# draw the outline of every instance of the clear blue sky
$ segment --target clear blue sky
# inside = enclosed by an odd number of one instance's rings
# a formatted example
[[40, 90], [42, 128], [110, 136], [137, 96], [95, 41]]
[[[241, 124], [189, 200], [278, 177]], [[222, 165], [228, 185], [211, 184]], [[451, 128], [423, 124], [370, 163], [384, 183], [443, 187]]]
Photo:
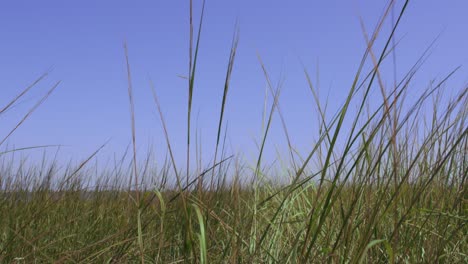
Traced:
[[[145, 152], [148, 142], [153, 142], [155, 152], [164, 155], [166, 148], [148, 83], [148, 77], [154, 79], [178, 159], [183, 159], [185, 150], [187, 82], [177, 75], [188, 75], [188, 1], [145, 1], [96, 0], [66, 1], [51, 0], [33, 1], [16, 0], [0, 2], [0, 106], [4, 104], [23, 88], [52, 66], [51, 75], [17, 107], [1, 118], [1, 137], [55, 81], [63, 81], [58, 89], [11, 138], [8, 143], [20, 147], [49, 144], [66, 144], [62, 151], [64, 157], [83, 158], [108, 139], [112, 139], [103, 153], [121, 152], [131, 139], [123, 40], [127, 40], [135, 90], [137, 137], [138, 148]], [[323, 100], [329, 93], [330, 109], [336, 109], [349, 88], [365, 48], [365, 44], [358, 18], [362, 17], [369, 32], [373, 29], [387, 1], [365, 0], [339, 1], [207, 0], [194, 98], [193, 125], [201, 129], [204, 151], [210, 157], [215, 140], [218, 116], [230, 45], [236, 18], [239, 22], [240, 40], [225, 117], [229, 124], [229, 136], [234, 152], [243, 151], [249, 158], [256, 154], [254, 140], [260, 138], [265, 81], [255, 53], [261, 54], [275, 84], [283, 77], [284, 81], [281, 104], [293, 142], [303, 153], [309, 150], [317, 130], [312, 97], [301, 67], [301, 60], [314, 77], [318, 64], [320, 71], [320, 84]], [[468, 15], [468, 0], [425, 1], [411, 1], [396, 36], [402, 42], [397, 50], [398, 76], [405, 72], [438, 34], [442, 33], [429, 58], [415, 80], [412, 91], [421, 91], [433, 79], [440, 79], [458, 65], [464, 66], [450, 83], [458, 89], [467, 83], [468, 48]], [[281, 145], [285, 143], [279, 120], [276, 116], [270, 143]], [[194, 0], [195, 20], [198, 24], [201, 1]], [[393, 83], [393, 73], [389, 70], [383, 74], [387, 84]], [[388, 32], [391, 23], [386, 23], [384, 32]], [[274, 149], [271, 144], [267, 151], [274, 154]], [[403, 2], [398, 0], [397, 11]]]

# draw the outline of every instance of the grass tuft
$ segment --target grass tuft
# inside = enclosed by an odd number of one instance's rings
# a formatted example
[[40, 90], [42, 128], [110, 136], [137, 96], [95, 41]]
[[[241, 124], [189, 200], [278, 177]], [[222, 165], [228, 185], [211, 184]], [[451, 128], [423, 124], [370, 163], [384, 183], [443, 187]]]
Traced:
[[[46, 156], [41, 164], [32, 164], [15, 156], [15, 152], [52, 146], [37, 146], [0, 150], [0, 263], [227, 263], [466, 263], [468, 259], [468, 205], [467, 201], [468, 155], [468, 87], [450, 87], [453, 97], [444, 92], [449, 80], [460, 68], [449, 71], [442, 80], [434, 81], [419, 94], [408, 96], [414, 77], [426, 59], [431, 46], [425, 50], [410, 70], [390, 87], [384, 86], [382, 65], [395, 50], [394, 34], [404, 14], [408, 1], [401, 7], [389, 35], [383, 36], [382, 25], [394, 8], [391, 0], [371, 35], [362, 27], [367, 46], [347, 93], [346, 99], [333, 110], [327, 101], [320, 100], [317, 83], [304, 66], [304, 82], [310, 90], [318, 121], [315, 143], [304, 157], [297, 152], [289, 133], [280, 105], [281, 81], [274, 85], [266, 66], [259, 55], [259, 67], [264, 75], [268, 93], [274, 98], [268, 111], [265, 102], [264, 121], [257, 158], [251, 167], [240, 158], [242, 153], [229, 154], [224, 148], [227, 133], [224, 119], [240, 34], [236, 27], [228, 57], [213, 157], [202, 171], [201, 158], [196, 173], [190, 170], [191, 113], [197, 63], [205, 8], [203, 4], [196, 41], [193, 35], [192, 4], [190, 0], [190, 29], [187, 128], [186, 180], [177, 164], [155, 84], [148, 80], [165, 137], [167, 152], [166, 160], [155, 169], [151, 152], [144, 161], [137, 160], [134, 104], [128, 50], [124, 43], [127, 72], [132, 134], [132, 145], [113, 165], [98, 170], [91, 162], [105, 145], [101, 146], [80, 164], [59, 164], [57, 156], [48, 162]], [[278, 114], [288, 145], [290, 164], [283, 162], [279, 171], [270, 170], [264, 156], [276, 113]], [[0, 141], [0, 147], [56, 89], [58, 81]], [[0, 116], [8, 113], [24, 95], [45, 78], [45, 73], [0, 109]], [[376, 45], [377, 38], [383, 38], [383, 48]], [[380, 94], [380, 98], [369, 99], [373, 92]]]

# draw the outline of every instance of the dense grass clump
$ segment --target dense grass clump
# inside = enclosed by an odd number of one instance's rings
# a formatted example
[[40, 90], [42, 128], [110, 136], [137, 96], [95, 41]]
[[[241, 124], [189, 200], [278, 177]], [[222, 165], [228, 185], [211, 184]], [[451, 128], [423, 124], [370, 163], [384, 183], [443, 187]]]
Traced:
[[[167, 142], [167, 161], [157, 170], [152, 167], [150, 157], [139, 165], [137, 160], [130, 59], [125, 45], [132, 121], [133, 148], [131, 158], [118, 161], [112, 170], [95, 170], [89, 163], [97, 152], [78, 165], [62, 166], [55, 161], [29, 165], [9, 158], [18, 149], [0, 153], [0, 263], [180, 263], [184, 262], [213, 263], [463, 263], [468, 261], [468, 209], [467, 205], [468, 145], [468, 88], [451, 89], [458, 92], [451, 98], [444, 98], [443, 90], [447, 80], [456, 70], [449, 73], [446, 78], [428, 87], [417, 97], [407, 98], [407, 91], [425, 56], [392, 88], [385, 87], [381, 79], [380, 65], [392, 51], [393, 34], [405, 9], [405, 4], [381, 51], [375, 55], [374, 44], [390, 5], [370, 39], [366, 33], [367, 48], [345, 100], [332, 116], [328, 116], [308, 73], [304, 72], [317, 107], [319, 123], [315, 144], [305, 156], [299, 155], [291, 144], [279, 103], [280, 90], [272, 87], [266, 66], [259, 60], [273, 98], [271, 110], [265, 114], [265, 128], [260, 143], [258, 157], [250, 166], [235, 155], [227, 156], [224, 150], [222, 125], [237, 48], [238, 34], [234, 34], [226, 75], [213, 159], [206, 170], [190, 169], [190, 126], [197, 57], [202, 25], [194, 42], [192, 19], [190, 14], [190, 63], [188, 83], [187, 140], [187, 164], [183, 174], [174, 161], [170, 140], [155, 88], [150, 83]], [[273, 173], [262, 157], [274, 114], [279, 114], [289, 146], [290, 164]], [[55, 85], [25, 116], [0, 143], [4, 142], [54, 90]], [[44, 77], [44, 75], [0, 110], [1, 116]], [[375, 89], [381, 94], [381, 102], [371, 101], [369, 94]], [[367, 73], [364, 68], [369, 61], [372, 65]]]

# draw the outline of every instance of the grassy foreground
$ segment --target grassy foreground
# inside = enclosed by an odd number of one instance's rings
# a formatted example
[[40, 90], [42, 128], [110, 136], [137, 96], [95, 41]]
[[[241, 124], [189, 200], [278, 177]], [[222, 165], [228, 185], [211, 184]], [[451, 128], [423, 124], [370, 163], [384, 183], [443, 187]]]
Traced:
[[[132, 121], [133, 149], [129, 163], [117, 161], [114, 169], [97, 173], [89, 163], [96, 153], [77, 166], [62, 167], [54, 161], [36, 165], [13, 162], [7, 157], [16, 151], [1, 152], [0, 175], [0, 263], [304, 263], [466, 263], [468, 259], [468, 208], [467, 204], [468, 144], [468, 88], [450, 88], [454, 97], [447, 99], [444, 87], [446, 81], [456, 70], [448, 73], [447, 78], [433, 83], [417, 97], [408, 98], [407, 93], [413, 77], [425, 59], [425, 54], [403, 78], [392, 88], [384, 87], [379, 67], [392, 51], [393, 29], [379, 53], [374, 53], [374, 42], [380, 32], [380, 24], [367, 40], [368, 46], [345, 101], [332, 116], [327, 116], [326, 106], [318, 98], [312, 79], [304, 70], [320, 120], [315, 143], [305, 157], [300, 155], [289, 145], [289, 165], [273, 174], [261, 158], [274, 114], [279, 116], [286, 136], [290, 143], [279, 102], [280, 89], [272, 86], [265, 66], [259, 61], [273, 97], [271, 108], [265, 115], [265, 127], [257, 159], [252, 165], [246, 164], [235, 156], [226, 156], [223, 143], [223, 118], [237, 47], [238, 35], [234, 36], [228, 64], [214, 158], [205, 171], [190, 174], [190, 152], [187, 150], [187, 164], [183, 175], [173, 159], [171, 144], [155, 89], [152, 89], [156, 106], [159, 111], [167, 142], [168, 158], [158, 171], [151, 170], [150, 158], [139, 167], [135, 148], [135, 127]], [[190, 64], [188, 82], [187, 149], [190, 150], [190, 126], [198, 47], [202, 21], [194, 42], [191, 23]], [[43, 76], [0, 110], [1, 116], [41, 80]], [[55, 85], [0, 143], [4, 142], [54, 90]], [[133, 113], [133, 102], [130, 63], [127, 54], [130, 105]], [[381, 96], [381, 102], [370, 102], [370, 92], [376, 90]], [[394, 27], [396, 28], [405, 9], [405, 4]], [[370, 70], [365, 73], [365, 65], [370, 64]]]

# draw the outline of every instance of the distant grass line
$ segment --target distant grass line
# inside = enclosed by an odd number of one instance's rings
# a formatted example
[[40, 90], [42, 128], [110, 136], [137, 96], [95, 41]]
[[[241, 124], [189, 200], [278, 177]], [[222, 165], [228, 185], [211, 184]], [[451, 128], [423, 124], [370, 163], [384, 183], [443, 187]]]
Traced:
[[[0, 151], [0, 263], [305, 263], [468, 263], [468, 193], [467, 189], [468, 167], [468, 87], [450, 88], [454, 97], [446, 97], [447, 82], [460, 68], [451, 69], [440, 81], [431, 83], [421, 94], [408, 96], [413, 78], [426, 58], [429, 48], [425, 50], [409, 71], [391, 87], [384, 86], [381, 66], [395, 49], [394, 33], [409, 1], [404, 4], [389, 35], [379, 53], [374, 43], [387, 16], [393, 8], [394, 0], [390, 2], [370, 38], [363, 26], [367, 47], [344, 101], [330, 117], [328, 102], [321, 102], [313, 79], [304, 66], [304, 77], [311, 92], [319, 122], [315, 143], [304, 157], [298, 153], [292, 143], [280, 105], [281, 82], [274, 88], [267, 67], [259, 57], [259, 63], [273, 100], [269, 111], [265, 110], [263, 132], [257, 160], [244, 162], [237, 153], [227, 154], [221, 141], [224, 119], [239, 37], [237, 26], [232, 40], [221, 101], [213, 159], [206, 164], [206, 169], [190, 170], [191, 111], [197, 60], [200, 41], [204, 2], [195, 46], [193, 37], [192, 4], [190, 0], [189, 89], [187, 112], [187, 153], [185, 182], [173, 156], [170, 136], [157, 94], [157, 86], [150, 79], [149, 84], [164, 132], [168, 154], [166, 160], [155, 167], [151, 152], [143, 161], [136, 158], [135, 117], [128, 50], [125, 43], [132, 136], [132, 145], [112, 167], [98, 170], [90, 163], [105, 145], [100, 146], [78, 165], [61, 165], [56, 158], [37, 165], [13, 158], [16, 152], [52, 146], [33, 146]], [[287, 159], [276, 172], [263, 157], [272, 123], [278, 113], [288, 145]], [[55, 84], [9, 132], [0, 142], [0, 147], [52, 93], [59, 83]], [[0, 109], [0, 116], [8, 113], [17, 102], [48, 75], [44, 74]], [[378, 100], [369, 96], [376, 89], [382, 97]]]

